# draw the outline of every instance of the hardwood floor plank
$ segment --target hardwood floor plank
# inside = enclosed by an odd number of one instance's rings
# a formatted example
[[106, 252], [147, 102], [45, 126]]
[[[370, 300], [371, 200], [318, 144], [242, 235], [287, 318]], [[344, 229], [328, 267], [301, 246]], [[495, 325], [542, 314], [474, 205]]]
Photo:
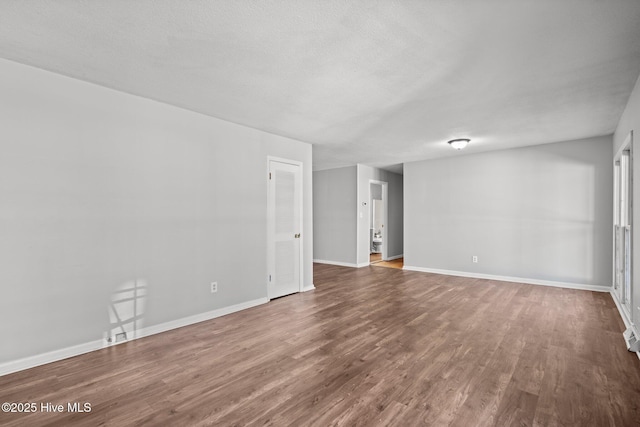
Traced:
[[525, 391], [520, 390], [515, 383], [510, 383], [504, 393], [504, 398], [501, 399], [499, 407], [495, 416], [495, 421], [493, 425], [497, 427], [508, 426], [518, 426], [525, 427], [532, 426], [538, 399], [538, 396]]
[[21, 372], [0, 377], [1, 400], [12, 402], [91, 402], [91, 413], [0, 413], [1, 426], [131, 426], [198, 425], [279, 426], [422, 426], [539, 425], [629, 426], [640, 425], [640, 362], [634, 354], [627, 352], [621, 334], [624, 327], [609, 294], [372, 267], [358, 269], [315, 264], [315, 291], [288, 296], [241, 312]]

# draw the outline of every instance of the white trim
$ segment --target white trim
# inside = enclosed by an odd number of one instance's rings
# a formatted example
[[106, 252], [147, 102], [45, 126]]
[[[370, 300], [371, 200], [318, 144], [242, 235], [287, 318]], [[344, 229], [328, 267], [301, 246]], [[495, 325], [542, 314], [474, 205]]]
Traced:
[[350, 263], [335, 261], [316, 259], [314, 259], [313, 262], [316, 263], [332, 265], [347, 267], [357, 268], [359, 266], [358, 265], [354, 263]]
[[[637, 329], [628, 316], [627, 312], [619, 302], [616, 293], [614, 289], [611, 289], [610, 292], [612, 298], [614, 302], [626, 328], [631, 328], [636, 336], [640, 336]], [[636, 352], [636, 353], [640, 360], [640, 352]]]
[[359, 258], [360, 248], [360, 231], [361, 223], [360, 219], [362, 200], [360, 189], [361, 166], [358, 162], [356, 165], [356, 224], [356, 264], [353, 265], [353, 267], [357, 267], [357, 263]]
[[316, 259], [313, 260], [314, 263], [333, 265], [346, 267], [355, 268], [360, 268], [369, 266], [370, 264], [369, 262], [356, 264], [357, 263], [350, 263], [335, 261]]
[[0, 376], [5, 375], [24, 370], [49, 363], [72, 357], [101, 349], [105, 347], [105, 340], [102, 339], [52, 351], [45, 353], [20, 359], [14, 360], [0, 364]]
[[268, 155], [267, 156], [268, 161], [276, 161], [276, 162], [288, 164], [302, 167], [302, 166], [304, 162], [296, 160], [287, 159], [279, 157]]
[[[314, 263], [333, 265], [346, 267], [357, 268], [367, 267], [367, 266], [371, 265], [370, 262], [356, 264], [354, 263], [348, 263], [335, 261], [316, 259], [313, 260]], [[388, 259], [391, 260], [397, 259], [403, 257], [403, 255], [398, 255], [400, 256], [395, 256]]]
[[494, 275], [478, 273], [447, 270], [408, 266], [403, 266], [403, 270], [431, 273], [453, 276], [475, 278], [529, 284], [556, 287], [571, 289], [586, 290], [600, 292], [610, 292], [611, 287], [607, 286], [597, 285], [578, 284], [574, 283], [543, 280], [517, 277]]
[[615, 159], [619, 159], [624, 151], [628, 149], [630, 149], [631, 144], [633, 140], [633, 130], [631, 130], [618, 150], [614, 156], [614, 162], [616, 160]]
[[[617, 269], [618, 265], [616, 257], [616, 237], [619, 236], [616, 229], [617, 225], [623, 227], [629, 224], [633, 234], [633, 134], [633, 130], [631, 130], [614, 156], [612, 165], [613, 167], [613, 179], [614, 183], [613, 188], [613, 207], [612, 242], [612, 291], [616, 292], [616, 284], [621, 285], [617, 290], [617, 294], [624, 295], [625, 291], [625, 280], [618, 284]], [[621, 159], [624, 151], [629, 151], [629, 166], [628, 164], [629, 182], [625, 184], [629, 186], [629, 201], [631, 208], [628, 214], [629, 218], [621, 224], [619, 224], [621, 214], [619, 210], [620, 188], [625, 183], [621, 183], [618, 168], [622, 167]], [[633, 235], [631, 235], [630, 248], [631, 269], [630, 276], [631, 286], [630, 291], [630, 295], [625, 295], [629, 300], [629, 318], [633, 319], [633, 296], [634, 292], [633, 279], [633, 273], [634, 269], [633, 264], [634, 242]], [[621, 314], [627, 312], [626, 308], [620, 310]], [[618, 299], [615, 304], [619, 304]]]
[[311, 291], [315, 289], [315, 285], [313, 284], [309, 285], [311, 286], [307, 286], [303, 288], [301, 292], [306, 292]]
[[[352, 265], [355, 267], [358, 267], [358, 259], [360, 259], [360, 226], [362, 225], [360, 220], [364, 218], [360, 216], [362, 213], [362, 201], [363, 195], [359, 193], [361, 193], [360, 183], [361, 167], [362, 166], [360, 163], [356, 163], [356, 264]], [[369, 252], [369, 248], [367, 245], [367, 252]], [[367, 224], [369, 224], [369, 219], [367, 219]], [[367, 228], [367, 234], [369, 231]], [[367, 206], [369, 203], [367, 201]]]
[[243, 310], [269, 302], [268, 298], [261, 298], [210, 311], [182, 318], [141, 329], [136, 338], [139, 338], [194, 324], [209, 320]]
[[634, 331], [635, 332], [637, 332], [635, 327], [632, 323], [627, 313], [623, 308], [618, 299], [614, 289], [610, 289], [610, 293], [619, 312], [625, 326], [627, 328], [631, 327]]
[[0, 376], [1, 376], [72, 357], [115, 345], [182, 327], [209, 320], [266, 303], [270, 301], [265, 297], [206, 312], [143, 328], [136, 332], [133, 338], [115, 344], [111, 344], [102, 339], [60, 349], [37, 355], [11, 361], [0, 364]]
[[388, 261], [399, 259], [405, 257], [403, 256], [405, 255], [402, 254], [393, 256], [387, 258]]
[[[299, 263], [299, 287], [298, 292], [304, 292], [304, 241], [305, 237], [304, 228], [304, 170], [303, 168], [304, 162], [267, 155], [267, 244], [267, 277], [273, 272], [270, 271], [271, 265], [271, 252], [274, 238], [271, 234], [270, 227], [270, 203], [269, 194], [271, 182], [271, 161], [275, 162], [287, 164], [299, 167], [300, 191], [299, 209], [300, 231], [299, 246], [300, 250]], [[270, 284], [267, 278], [267, 294], [270, 290]]]
[[[369, 206], [367, 224], [368, 222], [367, 235], [368, 240], [373, 225], [371, 222], [373, 205], [371, 195], [371, 186], [372, 184], [381, 186], [381, 194], [383, 205], [383, 210], [382, 245], [381, 260], [385, 261], [389, 260], [388, 256], [388, 243], [389, 245], [388, 230], [388, 182], [374, 179], [369, 179], [368, 184], [368, 198], [367, 203]], [[370, 247], [370, 241], [366, 247]], [[370, 259], [367, 265], [371, 264]], [[358, 264], [360, 268], [362, 265]]]

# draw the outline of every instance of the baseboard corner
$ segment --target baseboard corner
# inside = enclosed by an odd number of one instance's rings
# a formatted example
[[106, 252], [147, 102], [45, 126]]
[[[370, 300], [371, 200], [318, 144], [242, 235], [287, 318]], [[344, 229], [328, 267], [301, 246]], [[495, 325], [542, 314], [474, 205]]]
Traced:
[[314, 259], [313, 262], [314, 263], [332, 265], [339, 266], [356, 268], [359, 265], [352, 263], [348, 263], [344, 262], [327, 260], [319, 259]]

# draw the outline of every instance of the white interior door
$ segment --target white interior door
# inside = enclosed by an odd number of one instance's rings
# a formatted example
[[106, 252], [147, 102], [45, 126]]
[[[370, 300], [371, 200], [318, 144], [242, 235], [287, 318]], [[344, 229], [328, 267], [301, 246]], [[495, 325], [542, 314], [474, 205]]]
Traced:
[[268, 266], [269, 270], [268, 287], [269, 298], [275, 298], [300, 291], [301, 280], [302, 220], [302, 198], [301, 165], [283, 161], [269, 160], [268, 228]]

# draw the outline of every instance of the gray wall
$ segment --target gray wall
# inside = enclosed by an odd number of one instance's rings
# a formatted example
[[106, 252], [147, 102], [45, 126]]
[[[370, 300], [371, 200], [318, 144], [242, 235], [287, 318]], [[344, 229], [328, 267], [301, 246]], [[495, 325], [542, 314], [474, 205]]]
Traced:
[[[133, 282], [147, 286], [142, 326], [146, 327], [245, 302], [267, 298], [266, 249], [267, 155], [304, 161], [304, 286], [312, 286], [312, 204], [311, 146], [306, 144], [0, 59], [0, 116], [2, 120], [0, 167], [0, 247], [2, 296], [0, 300], [0, 363], [101, 339], [110, 327], [108, 309], [118, 289]], [[218, 280], [218, 293], [210, 294], [209, 283]]]
[[[612, 163], [611, 136], [588, 139], [404, 164], [405, 214], [405, 266], [603, 286], [611, 286]], [[474, 255], [479, 257], [479, 263], [471, 263]]]
[[390, 237], [388, 253], [388, 257], [395, 257], [403, 255], [404, 251], [404, 202], [403, 175], [388, 172], [386, 177], [389, 181], [389, 235]]
[[[640, 167], [640, 76], [629, 99], [628, 103], [615, 132], [614, 137], [614, 155], [620, 149], [630, 131], [633, 131], [633, 182], [635, 183], [633, 187], [633, 198], [636, 202], [635, 206], [640, 206], [636, 201], [640, 201]], [[640, 232], [640, 208], [636, 207], [633, 212], [632, 224], [633, 242], [633, 253], [632, 274], [633, 285], [632, 292], [633, 301], [632, 310], [632, 322], [638, 325], [640, 321], [640, 273]]]
[[[371, 205], [369, 202], [370, 180], [384, 181], [388, 183], [388, 228], [387, 233], [388, 243], [388, 257], [403, 255], [403, 223], [404, 219], [403, 212], [403, 176], [381, 169], [359, 164], [358, 169], [358, 200], [357, 204], [358, 214], [358, 248], [357, 265], [365, 265], [369, 263], [370, 247], [370, 242], [369, 222]], [[362, 202], [367, 202], [366, 206], [362, 206]]]
[[347, 167], [313, 172], [314, 246], [313, 259], [318, 260], [356, 265], [356, 227], [357, 173], [356, 166]]

